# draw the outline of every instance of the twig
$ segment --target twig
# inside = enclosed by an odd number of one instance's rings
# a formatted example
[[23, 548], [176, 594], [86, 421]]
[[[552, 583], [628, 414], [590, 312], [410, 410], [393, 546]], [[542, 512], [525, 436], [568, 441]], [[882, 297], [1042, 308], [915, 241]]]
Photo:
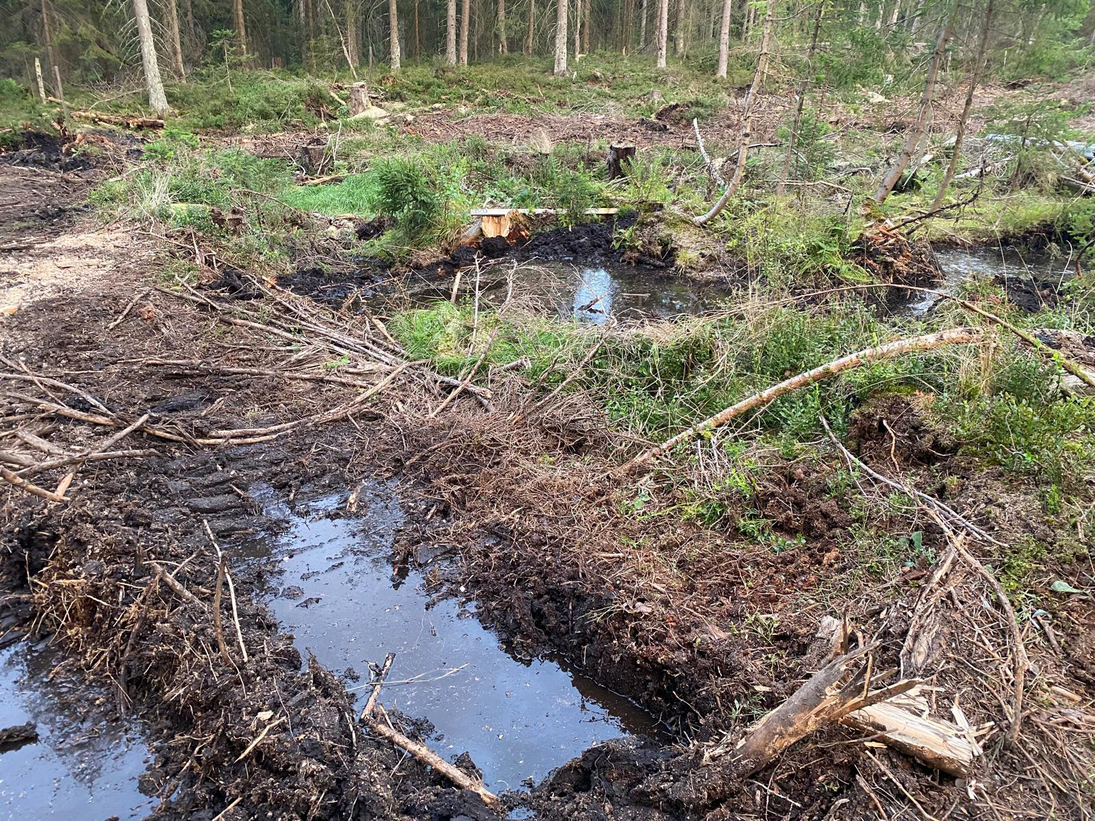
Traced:
[[155, 562], [150, 562], [158, 578], [162, 581], [174, 592], [187, 602], [195, 605], [202, 606], [201, 601], [188, 590], [170, 574], [159, 564]]
[[61, 502], [65, 501], [64, 495], [53, 492], [40, 487], [21, 478], [16, 474], [7, 468], [0, 466], [0, 477], [17, 488], [51, 502]]
[[437, 408], [428, 414], [428, 418], [433, 418], [440, 414], [459, 394], [469, 386], [476, 373], [492, 348], [495, 340], [501, 328], [501, 326], [495, 328], [495, 329], [479, 357], [469, 371], [467, 375], [457, 386], [442, 402]]
[[829, 438], [849, 463], [849, 466], [858, 467], [874, 479], [886, 485], [915, 497], [928, 506], [960, 525], [977, 538], [1002, 547], [1006, 546], [966, 519], [944, 503], [916, 489], [897, 482], [874, 470], [852, 454], [844, 446], [835, 436], [827, 421], [822, 415], [819, 419]]
[[389, 652], [380, 668], [372, 685], [372, 691], [362, 712], [360, 720], [365, 721], [369, 719], [372, 712], [375, 707], [382, 687], [395, 659], [395, 654]]
[[112, 330], [120, 324], [130, 312], [137, 302], [147, 296], [151, 292], [151, 288], [146, 290], [134, 297], [125, 307], [119, 316], [107, 326], [106, 330]]
[[1017, 616], [1006, 592], [996, 576], [967, 550], [961, 538], [953, 534], [935, 513], [936, 521], [947, 535], [951, 544], [961, 557], [978, 573], [986, 580], [996, 595], [1007, 619], [1009, 631], [1014, 647], [1014, 659], [1012, 713], [1009, 729], [1006, 739], [1013, 748], [1017, 744], [1022, 725], [1025, 675], [1030, 666]]
[[373, 732], [390, 741], [445, 776], [459, 787], [476, 793], [488, 807], [500, 807], [499, 798], [485, 788], [481, 781], [472, 778], [458, 768], [446, 761], [422, 744], [412, 740], [382, 721], [372, 720], [369, 725]]
[[261, 732], [247, 747], [237, 758], [234, 763], [241, 761], [264, 740], [271, 730], [283, 723], [287, 720], [284, 715], [266, 725]]
[[[249, 657], [243, 639], [237, 608], [237, 603], [233, 580], [226, 566], [224, 573], [228, 586], [233, 617], [243, 661], [247, 664]], [[215, 537], [207, 520], [203, 519], [203, 524], [208, 537], [217, 554], [219, 561], [223, 561], [225, 557]]]

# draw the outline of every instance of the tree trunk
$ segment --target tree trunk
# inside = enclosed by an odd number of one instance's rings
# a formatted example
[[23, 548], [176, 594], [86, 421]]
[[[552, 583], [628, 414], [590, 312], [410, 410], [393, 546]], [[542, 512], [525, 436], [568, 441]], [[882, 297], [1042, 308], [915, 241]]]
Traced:
[[390, 31], [389, 35], [390, 45], [390, 68], [393, 72], [401, 69], [401, 53], [399, 39], [399, 28], [397, 0], [389, 0], [389, 27]]
[[896, 0], [889, 21], [889, 26], [891, 29], [895, 27], [899, 19], [902, 5], [901, 0]]
[[725, 190], [713, 207], [705, 214], [696, 217], [693, 221], [698, 225], [703, 225], [721, 212], [740, 186], [744, 173], [751, 136], [751, 129], [754, 110], [765, 76], [769, 55], [774, 9], [776, 0], [768, 0], [764, 22], [762, 38], [754, 77], [746, 98], [743, 112], [734, 172]]
[[462, 0], [460, 25], [459, 64], [462, 66], [468, 66], [468, 43], [470, 19], [470, 0]]
[[648, 0], [641, 0], [640, 7], [640, 22], [639, 51], [645, 50], [647, 42], [647, 22]]
[[535, 0], [529, 0], [529, 5], [526, 35], [524, 45], [524, 51], [525, 55], [532, 55], [533, 51], [534, 41], [535, 11]]
[[685, 4], [684, 0], [676, 0], [676, 22], [674, 36], [674, 54], [679, 57], [683, 56], [685, 45]]
[[498, 42], [498, 54], [504, 55], [508, 54], [508, 48], [506, 34], [506, 17], [505, 0], [497, 0], [497, 20]]
[[166, 117], [169, 109], [160, 76], [148, 9], [146, 0], [133, 0], [133, 4], [139, 38], [142, 61], [149, 98], [150, 109], [160, 118]]
[[581, 39], [582, 21], [581, 17], [582, 13], [583, 0], [575, 0], [574, 7], [574, 34], [573, 38], [574, 52], [574, 63], [578, 64], [581, 54]]
[[450, 65], [455, 65], [457, 62], [457, 31], [456, 27], [457, 11], [457, 0], [447, 0], [446, 35], [446, 51], [445, 62]]
[[241, 54], [247, 55], [247, 42], [246, 29], [243, 0], [234, 0], [233, 4], [235, 29], [238, 37]]
[[186, 24], [187, 36], [186, 52], [190, 57], [192, 61], [196, 61], [200, 55], [201, 49], [201, 41], [199, 37], [194, 13], [192, 0], [183, 0], [183, 7]]
[[360, 37], [358, 27], [358, 21], [357, 0], [344, 0], [345, 23], [346, 57], [351, 67], [356, 67], [360, 62]]
[[776, 189], [776, 194], [782, 194], [785, 188], [785, 183], [789, 178], [791, 162], [797, 141], [806, 92], [809, 82], [810, 72], [817, 45], [821, 21], [826, 1], [822, 0], [818, 5], [814, 21], [810, 44], [806, 60], [807, 65], [796, 91], [796, 107], [788, 140], [781, 176]]
[[166, 5], [169, 32], [171, 40], [173, 68], [177, 77], [184, 82], [186, 75], [182, 51], [180, 29], [177, 4], [176, 0], [167, 0]]
[[49, 0], [41, 0], [41, 10], [42, 18], [44, 43], [46, 51], [47, 61], [49, 65], [48, 74], [52, 76], [53, 67], [58, 65], [55, 52], [53, 30], [52, 10]]
[[665, 68], [667, 64], [666, 60], [667, 54], [668, 24], [668, 10], [669, 0], [658, 0], [657, 13], [656, 42], [657, 68]]
[[934, 52], [927, 71], [924, 89], [917, 118], [907, 138], [903, 148], [897, 160], [885, 174], [874, 196], [875, 203], [880, 204], [888, 197], [906, 169], [921, 140], [931, 115], [935, 89], [940, 67], [946, 52], [958, 3], [953, 4], [939, 32]]
[[554, 76], [565, 76], [567, 72], [567, 51], [568, 47], [567, 40], [568, 0], [557, 0], [557, 14], [555, 42]]
[[582, 4], [583, 9], [582, 48], [582, 53], [586, 54], [590, 53], [591, 28], [590, 24], [591, 18], [591, 4], [592, 0], [585, 0]]
[[984, 16], [977, 53], [969, 82], [969, 86], [957, 130], [951, 158], [946, 169], [937, 194], [930, 210], [937, 210], [942, 206], [947, 190], [954, 176], [962, 147], [969, 114], [971, 110], [977, 85], [984, 67], [987, 47], [994, 9], [995, 0], [988, 0]]
[[414, 0], [413, 14], [414, 24], [414, 58], [416, 61], [420, 59], [420, 51], [421, 47], [420, 36], [420, 19], [419, 12], [420, 0]]
[[732, 15], [733, 0], [723, 0], [723, 5], [719, 36], [719, 41], [718, 64], [716, 75], [719, 78], [726, 78], [728, 70], [728, 57], [730, 28]]

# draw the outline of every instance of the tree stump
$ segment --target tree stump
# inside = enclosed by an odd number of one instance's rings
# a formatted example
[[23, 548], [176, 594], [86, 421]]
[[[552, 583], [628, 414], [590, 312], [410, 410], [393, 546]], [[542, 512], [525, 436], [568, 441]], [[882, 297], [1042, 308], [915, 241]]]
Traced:
[[625, 165], [629, 165], [636, 152], [636, 146], [628, 144], [621, 144], [619, 145], [610, 145], [607, 160], [609, 180], [613, 180], [627, 175]]
[[361, 113], [370, 107], [368, 92], [368, 87], [366, 82], [359, 82], [352, 84], [350, 90], [349, 106], [351, 116], [356, 115]]

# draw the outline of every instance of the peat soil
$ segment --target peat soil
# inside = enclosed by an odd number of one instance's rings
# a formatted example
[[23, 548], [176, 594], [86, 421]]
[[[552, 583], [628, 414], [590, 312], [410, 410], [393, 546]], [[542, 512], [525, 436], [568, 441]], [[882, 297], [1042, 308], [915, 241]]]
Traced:
[[[329, 381], [294, 381], [272, 365], [309, 353], [275, 336], [217, 321], [216, 306], [233, 303], [207, 288], [184, 298], [151, 287], [169, 249], [131, 232], [114, 265], [77, 293], [24, 301], [3, 322], [4, 423], [75, 452], [94, 447], [109, 433], [71, 415], [40, 411], [50, 390], [93, 418], [92, 396], [116, 414], [177, 434], [176, 442], [135, 429], [126, 442], [144, 455], [82, 464], [63, 504], [49, 504], [4, 486], [0, 551], [0, 619], [50, 641], [111, 693], [118, 713], [138, 718], [155, 760], [142, 782], [164, 818], [492, 818], [495, 812], [360, 724], [346, 681], [300, 651], [268, 608], [261, 593], [282, 578], [271, 566], [244, 561], [233, 546], [279, 527], [250, 489], [265, 485], [287, 504], [348, 492], [367, 480], [398, 481], [406, 518], [394, 541], [393, 558], [436, 580], [451, 595], [472, 597], [479, 616], [528, 656], [550, 652], [601, 685], [628, 696], [672, 729], [678, 744], [635, 737], [593, 746], [528, 792], [506, 799], [528, 816], [564, 819], [792, 818], [941, 817], [1083, 817], [1091, 808], [1077, 781], [1094, 684], [1095, 611], [1082, 596], [1052, 596], [1051, 579], [1085, 587], [1084, 567], [1054, 559], [1038, 589], [1053, 606], [1054, 642], [1031, 626], [1026, 633], [1039, 678], [1036, 704], [1019, 748], [1001, 744], [1010, 689], [1007, 623], [976, 573], [957, 569], [949, 584], [930, 683], [939, 714], [959, 703], [991, 753], [968, 781], [941, 775], [846, 729], [826, 727], [753, 778], [713, 791], [695, 786], [705, 743], [738, 736], [749, 723], [790, 696], [825, 656], [816, 630], [821, 615], [844, 617], [880, 645], [879, 664], [895, 663], [943, 534], [919, 521], [925, 549], [878, 587], [854, 582], [863, 564], [850, 539], [857, 489], [834, 494], [838, 460], [773, 458], [748, 503], [727, 491], [727, 514], [712, 525], [670, 514], [687, 499], [674, 476], [654, 472], [636, 487], [610, 478], [622, 445], [605, 428], [601, 411], [582, 395], [563, 395], [527, 414], [519, 374], [492, 375], [490, 409], [465, 396], [434, 416], [444, 393], [428, 380], [396, 381], [348, 417], [326, 417], [255, 444], [199, 445], [220, 430], [264, 429], [343, 404], [352, 392]], [[928, 409], [913, 398], [860, 408], [850, 445], [878, 470], [909, 470], [924, 491], [939, 494], [1003, 541], [1067, 545], [1033, 500], [959, 454], [932, 430]], [[740, 532], [734, 505], [773, 523], [766, 540]], [[64, 187], [50, 188], [36, 208], [76, 208], [81, 193]], [[236, 373], [156, 365], [180, 357], [252, 368]], [[423, 738], [429, 728], [393, 710], [390, 720], [406, 734]], [[20, 374], [18, 363], [81, 390], [85, 396]], [[218, 582], [220, 549], [226, 550], [235, 593]], [[81, 218], [59, 229], [80, 236], [96, 228]], [[634, 516], [627, 506], [647, 494], [650, 515]], [[39, 478], [49, 488], [64, 476], [57, 470]], [[459, 560], [438, 565], [439, 551]]]

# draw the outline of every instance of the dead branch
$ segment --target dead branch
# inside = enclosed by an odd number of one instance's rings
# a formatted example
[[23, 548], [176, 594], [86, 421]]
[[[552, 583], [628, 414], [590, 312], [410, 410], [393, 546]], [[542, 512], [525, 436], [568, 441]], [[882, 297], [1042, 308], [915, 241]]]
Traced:
[[993, 573], [971, 554], [966, 547], [960, 534], [954, 534], [942, 519], [935, 515], [936, 521], [943, 530], [952, 546], [966, 563], [987, 581], [994, 592], [1005, 614], [1013, 646], [1013, 692], [1009, 730], [1006, 738], [1011, 747], [1016, 745], [1020, 734], [1023, 717], [1023, 707], [1025, 688], [1025, 674], [1031, 667], [1022, 638], [1022, 634], [1016, 614], [1008, 596], [1002, 585]]
[[233, 580], [225, 564], [225, 556], [215, 538], [207, 519], [202, 521], [208, 538], [216, 552], [219, 564], [224, 567], [224, 576], [227, 581], [233, 618], [243, 661], [245, 664], [250, 660], [244, 642], [238, 613], [236, 595]]
[[65, 501], [64, 495], [49, 491], [25, 480], [21, 478], [15, 473], [0, 465], [0, 478], [17, 488], [50, 502], [60, 502]]
[[107, 326], [107, 330], [112, 330], [120, 324], [130, 312], [136, 303], [148, 295], [152, 289], [147, 289], [130, 300], [118, 317]]
[[225, 665], [231, 666], [231, 661], [223, 634], [223, 628], [221, 610], [221, 603], [226, 572], [226, 557], [221, 555], [217, 565], [217, 572], [213, 604], [213, 618], [218, 651]]
[[373, 682], [373, 688], [361, 715], [361, 720], [365, 721], [369, 719], [372, 712], [376, 705], [381, 689], [394, 661], [395, 657], [394, 653], [389, 652], [379, 670]]
[[378, 735], [390, 741], [446, 777], [459, 787], [476, 793], [488, 807], [500, 807], [500, 802], [497, 796], [487, 790], [481, 782], [470, 777], [461, 770], [443, 759], [423, 745], [412, 740], [392, 727], [387, 721], [382, 707], [378, 707], [384, 720], [373, 720], [369, 722], [370, 729]]
[[904, 339], [859, 351], [795, 376], [753, 395], [681, 432], [659, 444], [640, 453], [623, 466], [619, 472], [624, 473], [635, 469], [702, 433], [714, 429], [739, 416], [766, 404], [788, 393], [851, 369], [908, 353], [930, 350], [948, 344], [969, 344], [979, 342], [983, 337], [982, 329], [968, 327], [952, 329], [909, 339]]

